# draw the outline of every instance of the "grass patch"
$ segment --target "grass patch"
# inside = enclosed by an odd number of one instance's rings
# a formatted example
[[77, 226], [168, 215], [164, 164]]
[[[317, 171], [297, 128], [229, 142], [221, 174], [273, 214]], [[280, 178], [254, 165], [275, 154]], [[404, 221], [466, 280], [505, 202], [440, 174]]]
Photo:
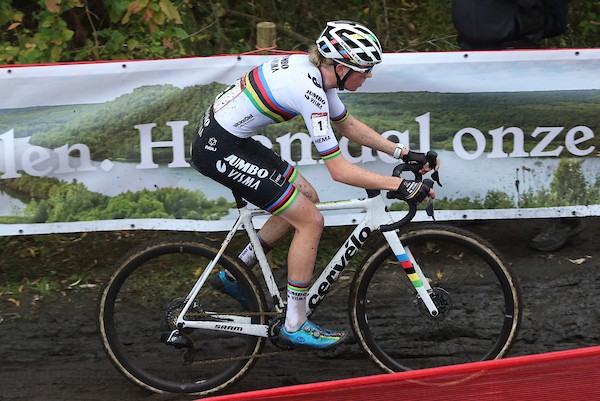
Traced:
[[[95, 298], [102, 283], [112, 270], [119, 258], [136, 245], [148, 240], [167, 237], [174, 234], [169, 232], [123, 231], [121, 232], [104, 232], [7, 237], [0, 237], [0, 303], [10, 309], [2, 313], [6, 320], [8, 312], [18, 316], [24, 306], [75, 293]], [[324, 231], [317, 257], [315, 276], [322, 270], [352, 231], [352, 227], [328, 227]], [[274, 270], [287, 269], [287, 259], [289, 246], [292, 236], [288, 235], [278, 244], [268, 256]], [[175, 268], [170, 274], [150, 278], [153, 285], [169, 290], [176, 283], [190, 281], [188, 277], [182, 278]], [[244, 233], [237, 233], [229, 247], [232, 254], [236, 255], [246, 246], [247, 239]], [[181, 235], [197, 236], [215, 243], [217, 250], [226, 233], [189, 233]], [[351, 265], [356, 266], [362, 258], [363, 251], [352, 259]], [[372, 237], [377, 238], [379, 234], [375, 233]]]

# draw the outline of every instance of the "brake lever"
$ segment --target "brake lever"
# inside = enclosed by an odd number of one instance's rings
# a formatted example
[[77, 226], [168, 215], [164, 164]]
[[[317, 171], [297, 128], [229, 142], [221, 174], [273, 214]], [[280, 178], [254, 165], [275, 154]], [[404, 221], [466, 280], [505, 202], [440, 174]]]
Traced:
[[[434, 214], [434, 199], [430, 197], [429, 198], [428, 204], [425, 209], [427, 214], [427, 215], [433, 219], [433, 221], [436, 221]], [[429, 187], [429, 188], [433, 188], [434, 183], [430, 178], [423, 180], [423, 183]]]
[[[439, 178], [439, 174], [437, 170], [432, 173], [430, 178], [423, 180], [420, 170], [424, 167], [420, 164], [412, 164], [404, 163], [396, 166], [393, 170], [392, 175], [399, 178], [404, 171], [409, 171], [413, 173], [415, 181], [419, 182], [421, 181], [430, 188], [433, 188], [434, 184], [434, 179], [441, 188], [442, 185]], [[426, 159], [430, 166], [435, 167], [438, 155], [435, 151], [431, 150], [426, 153]], [[436, 221], [434, 213], [434, 201], [430, 196], [429, 198], [428, 204], [425, 208], [427, 215]], [[390, 198], [389, 193], [388, 194], [388, 198]]]
[[439, 178], [439, 172], [436, 170], [431, 174], [431, 178], [441, 187], [442, 187], [442, 185]]
[[[422, 181], [422, 175], [420, 172], [423, 167], [421, 163], [410, 162], [408, 163], [400, 164], [395, 167], [392, 174], [393, 176], [400, 177], [402, 172], [407, 171], [412, 172], [415, 178], [415, 181]], [[441, 187], [442, 185], [439, 177], [439, 173], [435, 168], [438, 155], [436, 151], [431, 150], [426, 153], [425, 158], [430, 167], [430, 169], [434, 170], [431, 175], [431, 178]]]
[[432, 150], [428, 151], [426, 155], [426, 159], [429, 164], [430, 169], [434, 170], [432, 174], [431, 173], [431, 178], [441, 187], [442, 185], [440, 181], [439, 174], [439, 173], [435, 168], [438, 155], [436, 151]]

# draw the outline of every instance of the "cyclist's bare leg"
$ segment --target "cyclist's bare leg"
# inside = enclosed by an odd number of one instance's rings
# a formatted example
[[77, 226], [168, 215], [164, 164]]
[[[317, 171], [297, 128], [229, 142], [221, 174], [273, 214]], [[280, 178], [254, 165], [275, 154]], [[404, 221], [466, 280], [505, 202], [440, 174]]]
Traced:
[[[312, 279], [317, 250], [324, 224], [323, 217], [314, 204], [320, 201], [314, 188], [302, 175], [298, 175], [293, 184], [300, 192], [299, 196], [289, 208], [280, 215], [271, 215], [259, 231], [261, 242], [269, 248], [273, 246], [289, 232], [294, 227], [294, 235], [288, 253], [288, 284], [295, 283], [292, 290], [288, 285], [288, 299], [285, 323], [286, 329], [291, 332], [295, 331], [306, 321], [307, 313], [305, 303], [306, 292], [300, 291], [299, 287], [308, 290], [308, 285]], [[256, 260], [249, 244], [239, 257], [247, 263], [253, 264]], [[251, 251], [252, 257], [245, 259]]]
[[297, 331], [306, 320], [307, 315], [305, 301], [309, 284], [312, 279], [318, 246], [324, 225], [323, 216], [310, 199], [300, 194], [291, 206], [279, 215], [284, 220], [294, 228], [295, 232], [288, 253], [288, 304], [285, 321], [285, 329], [291, 332]]
[[[276, 245], [290, 230], [292, 227], [286, 220], [276, 215], [271, 215], [259, 231], [260, 236], [262, 241], [272, 247]], [[314, 203], [319, 203], [319, 198], [317, 193], [313, 186], [299, 173], [293, 184], [298, 190], [302, 194], [309, 198]]]
[[288, 276], [291, 280], [299, 282], [306, 282], [311, 281], [318, 247], [324, 224], [324, 220], [322, 215], [311, 200], [301, 195], [299, 195], [295, 202], [284, 212], [280, 216], [293, 226], [295, 230], [290, 246], [288, 256]]
[[[286, 220], [276, 215], [271, 215], [259, 231], [259, 236], [264, 249], [267, 254], [289, 231], [293, 227]], [[319, 202], [318, 194], [312, 185], [299, 173], [293, 184], [297, 189], [314, 203]], [[248, 243], [239, 255], [239, 258], [250, 267], [254, 266], [256, 259], [253, 247]]]

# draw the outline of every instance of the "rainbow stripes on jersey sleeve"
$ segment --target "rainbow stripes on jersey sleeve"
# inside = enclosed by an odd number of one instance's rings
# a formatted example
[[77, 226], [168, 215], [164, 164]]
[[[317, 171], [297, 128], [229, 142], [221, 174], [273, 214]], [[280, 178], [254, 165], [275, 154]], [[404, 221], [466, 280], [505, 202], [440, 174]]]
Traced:
[[295, 111], [287, 109], [279, 104], [275, 99], [266, 81], [262, 70], [264, 66], [259, 66], [250, 71], [246, 76], [246, 87], [244, 92], [259, 112], [276, 122], [283, 122], [291, 119], [297, 115]]
[[350, 114], [348, 113], [347, 109], [344, 108], [344, 109], [343, 113], [338, 116], [331, 116], [331, 121], [336, 124], [342, 123], [344, 121], [348, 118]]
[[339, 147], [339, 144], [336, 144], [335, 146], [320, 152], [320, 154], [323, 160], [329, 160], [341, 155], [341, 151]]

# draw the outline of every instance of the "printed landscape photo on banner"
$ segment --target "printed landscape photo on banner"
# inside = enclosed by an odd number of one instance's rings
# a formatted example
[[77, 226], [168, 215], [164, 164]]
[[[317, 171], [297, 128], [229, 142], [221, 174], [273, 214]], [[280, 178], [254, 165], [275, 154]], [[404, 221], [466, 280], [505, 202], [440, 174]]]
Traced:
[[[233, 197], [228, 189], [196, 172], [187, 162], [189, 146], [202, 114], [226, 85], [247, 69], [275, 56], [225, 56], [187, 59], [0, 68], [0, 90], [11, 95], [0, 99], [0, 222], [6, 235], [35, 232], [146, 228], [190, 230], [188, 222], [201, 220], [206, 231], [226, 229], [235, 215]], [[482, 52], [467, 58], [465, 53], [384, 54], [384, 62], [373, 71], [373, 77], [356, 93], [339, 93], [350, 112], [394, 142], [401, 142], [416, 151], [436, 150], [442, 162], [436, 205], [438, 219], [447, 220], [477, 218], [478, 212], [494, 218], [557, 217], [566, 210], [581, 216], [600, 214], [600, 116], [596, 110], [600, 99], [600, 75], [598, 71], [599, 50], [559, 51]], [[362, 189], [332, 182], [313, 145], [302, 120], [296, 119], [267, 127], [256, 140], [276, 150], [314, 184], [323, 202], [365, 197]], [[397, 160], [388, 155], [352, 145], [344, 138], [338, 138], [343, 155], [354, 163], [383, 174], [390, 174]], [[262, 178], [247, 169], [236, 178], [245, 185], [259, 188]], [[389, 200], [390, 210], [399, 210], [404, 206]], [[419, 214], [416, 220], [428, 218]]]

